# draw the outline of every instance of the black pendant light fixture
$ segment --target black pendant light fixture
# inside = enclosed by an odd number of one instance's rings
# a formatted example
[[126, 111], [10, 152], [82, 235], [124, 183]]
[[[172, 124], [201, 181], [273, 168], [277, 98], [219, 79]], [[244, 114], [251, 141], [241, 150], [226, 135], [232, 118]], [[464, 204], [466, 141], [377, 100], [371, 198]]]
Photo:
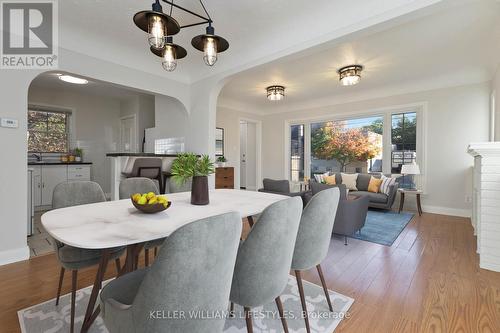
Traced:
[[[151, 52], [162, 58], [162, 66], [167, 71], [173, 71], [177, 66], [177, 60], [183, 58], [187, 55], [187, 51], [179, 45], [173, 43], [173, 35], [177, 34], [180, 30], [184, 28], [207, 24], [206, 34], [194, 37], [191, 42], [192, 46], [204, 53], [203, 60], [209, 66], [213, 66], [217, 60], [217, 54], [223, 52], [229, 48], [229, 44], [227, 40], [222, 37], [215, 35], [215, 31], [212, 25], [213, 22], [202, 1], [203, 0], [199, 0], [202, 7], [206, 15], [206, 17], [178, 5], [172, 1], [162, 0], [170, 6], [170, 14], [168, 15], [163, 13], [162, 7], [159, 2], [160, 0], [155, 0], [150, 11], [141, 11], [134, 15], [134, 23], [142, 30], [148, 33], [148, 40]], [[203, 20], [201, 22], [180, 26], [172, 16], [173, 7], [177, 8], [191, 15]]]

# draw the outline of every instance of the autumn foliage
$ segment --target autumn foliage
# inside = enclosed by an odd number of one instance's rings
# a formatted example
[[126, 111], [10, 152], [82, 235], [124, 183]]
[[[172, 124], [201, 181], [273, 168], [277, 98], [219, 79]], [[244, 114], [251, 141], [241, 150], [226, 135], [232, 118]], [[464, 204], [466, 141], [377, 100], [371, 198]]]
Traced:
[[314, 157], [327, 160], [337, 160], [340, 165], [342, 170], [350, 163], [356, 161], [366, 161], [377, 156], [380, 152], [380, 148], [375, 142], [371, 141], [367, 131], [359, 128], [344, 128], [341, 124], [334, 122], [328, 122], [326, 125], [313, 131], [312, 136], [311, 148]]

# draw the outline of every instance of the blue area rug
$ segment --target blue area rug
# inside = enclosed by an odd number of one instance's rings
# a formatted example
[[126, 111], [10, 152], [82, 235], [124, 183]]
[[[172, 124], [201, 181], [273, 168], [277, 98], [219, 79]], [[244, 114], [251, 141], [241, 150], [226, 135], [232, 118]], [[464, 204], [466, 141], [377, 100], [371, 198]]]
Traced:
[[390, 211], [375, 211], [369, 210], [367, 216], [364, 227], [361, 230], [361, 234], [357, 233], [349, 237], [372, 242], [388, 246], [392, 245], [402, 231], [411, 220], [415, 214], [401, 212], [400, 214]]

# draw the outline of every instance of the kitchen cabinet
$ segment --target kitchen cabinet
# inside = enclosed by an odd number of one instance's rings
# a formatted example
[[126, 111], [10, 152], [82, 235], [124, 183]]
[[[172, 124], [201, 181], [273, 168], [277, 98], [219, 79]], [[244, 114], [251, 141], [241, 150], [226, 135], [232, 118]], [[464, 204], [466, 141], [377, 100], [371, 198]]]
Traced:
[[91, 164], [78, 164], [74, 165], [60, 164], [42, 164], [40, 165], [30, 165], [30, 169], [33, 169], [33, 194], [34, 206], [40, 209], [50, 208], [52, 202], [53, 190], [59, 183], [67, 181], [84, 180], [91, 180]]
[[32, 199], [34, 202], [34, 206], [41, 206], [42, 202], [42, 193], [41, 188], [42, 190], [41, 173], [41, 166], [30, 166], [30, 167], [33, 171], [33, 181], [32, 179], [33, 187]]
[[68, 180], [67, 175], [67, 166], [53, 165], [43, 165], [42, 168], [42, 206], [52, 205], [52, 196], [54, 188], [60, 183]]

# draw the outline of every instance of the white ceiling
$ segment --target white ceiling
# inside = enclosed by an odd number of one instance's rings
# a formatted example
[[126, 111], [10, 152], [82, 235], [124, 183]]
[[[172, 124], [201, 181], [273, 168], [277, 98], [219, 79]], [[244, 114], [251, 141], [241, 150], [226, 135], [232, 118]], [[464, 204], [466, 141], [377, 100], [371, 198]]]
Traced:
[[82, 85], [74, 84], [62, 81], [58, 78], [58, 74], [72, 74], [59, 71], [57, 72], [46, 72], [41, 74], [34, 79], [30, 85], [30, 89], [35, 88], [46, 89], [82, 94], [86, 95], [113, 98], [122, 101], [126, 101], [138, 97], [146, 95], [152, 95], [152, 94], [134, 89], [124, 87], [106, 82], [99, 81], [91, 78], [85, 78], [88, 80], [88, 84]]
[[[344, 33], [348, 27], [373, 24], [442, 1], [440, 0], [317, 0], [313, 2], [300, 0], [266, 0], [256, 1], [234, 0], [205, 0], [206, 6], [214, 21], [215, 32], [229, 40], [230, 46], [229, 50], [220, 55], [218, 62], [212, 69], [204, 65], [201, 53], [189, 45], [193, 36], [204, 33], [204, 26], [193, 27], [184, 29], [174, 37], [174, 41], [187, 49], [189, 56], [179, 61], [178, 67], [174, 73], [164, 72], [160, 64], [160, 59], [151, 54], [147, 45], [145, 33], [135, 27], [132, 18], [136, 12], [151, 8], [152, 0], [59, 0], [59, 38], [61, 47], [105, 60], [188, 83], [215, 74], [229, 71], [235, 72], [237, 68], [248, 67], [255, 63], [262, 63], [266, 57], [294, 51], [322, 41], [328, 40]], [[202, 14], [202, 8], [197, 0], [177, 0], [179, 4]], [[174, 8], [173, 16], [183, 25], [195, 22], [193, 18]], [[167, 4], [162, 3], [165, 13], [169, 10]]]
[[[438, 10], [433, 13], [376, 33], [353, 34], [348, 40], [328, 49], [320, 48], [280, 59], [235, 75], [224, 87], [219, 98], [219, 105], [262, 114], [290, 111], [307, 107], [333, 104], [384, 93], [417, 91], [490, 80], [500, 61], [500, 2], [487, 1], [468, 1], [452, 10]], [[364, 66], [361, 83], [357, 86], [345, 87], [339, 85], [337, 69], [349, 64], [360, 64]], [[280, 102], [273, 102], [266, 100], [265, 87], [274, 84], [286, 85], [286, 99]]]

